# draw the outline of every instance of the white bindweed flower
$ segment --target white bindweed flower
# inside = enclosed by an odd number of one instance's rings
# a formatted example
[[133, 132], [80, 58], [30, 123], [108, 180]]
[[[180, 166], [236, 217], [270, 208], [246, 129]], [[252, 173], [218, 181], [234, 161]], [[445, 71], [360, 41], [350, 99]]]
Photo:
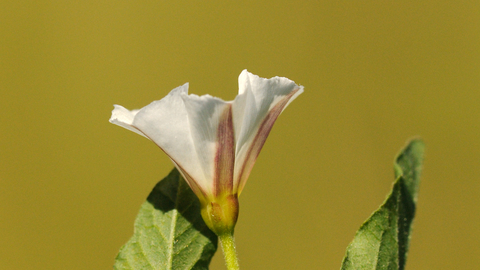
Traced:
[[239, 77], [239, 93], [233, 101], [226, 101], [209, 95], [199, 96], [188, 93], [188, 84], [175, 88], [163, 99], [155, 101], [139, 110], [130, 111], [119, 105], [114, 105], [110, 122], [135, 132], [153, 141], [167, 154], [202, 203], [202, 216], [211, 229], [218, 234], [226, 230], [232, 231], [238, 217], [238, 198], [257, 158], [276, 119], [289, 103], [303, 92], [303, 87], [286, 78], [276, 77], [269, 79], [261, 78], [244, 70]]

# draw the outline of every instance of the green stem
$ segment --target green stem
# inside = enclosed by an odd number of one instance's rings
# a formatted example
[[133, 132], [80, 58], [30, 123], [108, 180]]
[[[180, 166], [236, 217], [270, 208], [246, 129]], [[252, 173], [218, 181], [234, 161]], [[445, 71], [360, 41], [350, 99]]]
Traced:
[[225, 233], [219, 236], [219, 237], [222, 247], [226, 264], [228, 270], [239, 270], [238, 258], [237, 257], [234, 240], [233, 233]]

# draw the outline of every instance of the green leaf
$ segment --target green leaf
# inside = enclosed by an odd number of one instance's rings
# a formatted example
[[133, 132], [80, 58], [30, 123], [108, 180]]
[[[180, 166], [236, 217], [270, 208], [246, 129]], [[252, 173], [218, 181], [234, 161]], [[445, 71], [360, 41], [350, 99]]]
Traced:
[[395, 160], [394, 168], [396, 180], [393, 186], [391, 193], [387, 198], [383, 205], [376, 211], [372, 215], [360, 228], [357, 232], [353, 240], [347, 248], [346, 255], [342, 264], [342, 270], [362, 269], [374, 269], [403, 270], [405, 266], [409, 243], [412, 224], [415, 212], [421, 168], [423, 160], [424, 148], [424, 143], [419, 139], [412, 139], [400, 153]]
[[142, 205], [134, 225], [134, 234], [131, 238], [120, 250], [115, 261], [114, 269], [123, 270], [176, 269], [207, 269], [217, 248], [217, 237], [205, 224], [200, 214], [200, 202], [176, 169], [173, 169], [169, 175], [158, 183], [148, 197], [146, 202]]

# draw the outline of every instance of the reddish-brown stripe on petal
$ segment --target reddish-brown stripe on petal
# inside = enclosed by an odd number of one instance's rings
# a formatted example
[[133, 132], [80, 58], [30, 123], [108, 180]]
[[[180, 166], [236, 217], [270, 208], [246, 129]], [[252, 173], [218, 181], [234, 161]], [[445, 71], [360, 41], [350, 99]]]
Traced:
[[254, 138], [250, 147], [247, 151], [243, 164], [237, 164], [241, 166], [241, 168], [238, 177], [237, 191], [240, 195], [256, 160], [276, 120], [294, 94], [301, 89], [297, 88], [287, 95], [285, 96], [272, 108], [270, 110], [261, 124]]
[[217, 132], [216, 151], [214, 161], [214, 176], [213, 189], [215, 196], [217, 196], [226, 191], [231, 193], [233, 186], [233, 178], [235, 155], [235, 151], [234, 134], [232, 114], [232, 105], [228, 104], [220, 117]]

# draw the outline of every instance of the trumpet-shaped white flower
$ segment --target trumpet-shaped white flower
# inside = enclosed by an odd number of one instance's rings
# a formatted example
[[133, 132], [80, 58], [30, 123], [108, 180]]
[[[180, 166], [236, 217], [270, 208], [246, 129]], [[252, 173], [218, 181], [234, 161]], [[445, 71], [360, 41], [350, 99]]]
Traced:
[[[209, 95], [199, 96], [188, 93], [188, 84], [175, 88], [163, 99], [155, 101], [141, 109], [130, 111], [119, 105], [114, 105], [110, 122], [135, 132], [151, 140], [167, 154], [199, 199], [205, 209], [226, 203], [232, 212], [226, 215], [234, 217], [233, 227], [238, 213], [238, 196], [241, 192], [256, 160], [276, 119], [289, 103], [303, 92], [303, 87], [286, 78], [276, 77], [269, 79], [261, 78], [244, 70], [239, 77], [239, 95], [232, 101], [225, 101]], [[210, 208], [205, 215], [214, 215]]]

